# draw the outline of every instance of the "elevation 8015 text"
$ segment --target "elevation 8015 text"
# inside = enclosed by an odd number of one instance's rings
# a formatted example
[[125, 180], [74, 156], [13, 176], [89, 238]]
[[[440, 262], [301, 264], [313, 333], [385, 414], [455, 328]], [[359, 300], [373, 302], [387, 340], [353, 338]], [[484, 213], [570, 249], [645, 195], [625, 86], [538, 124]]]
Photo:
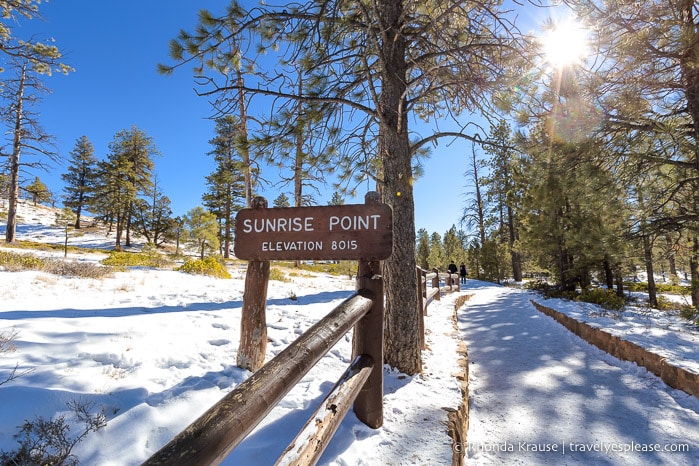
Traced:
[[236, 217], [234, 253], [239, 259], [252, 260], [380, 260], [388, 258], [392, 251], [392, 210], [387, 204], [356, 204], [352, 205], [279, 208], [242, 209]]

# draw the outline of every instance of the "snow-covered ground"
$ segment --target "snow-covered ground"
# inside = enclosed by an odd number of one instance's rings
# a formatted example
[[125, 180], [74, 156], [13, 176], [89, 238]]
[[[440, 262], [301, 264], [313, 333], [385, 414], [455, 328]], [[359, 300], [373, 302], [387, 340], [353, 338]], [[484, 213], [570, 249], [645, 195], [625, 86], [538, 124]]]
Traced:
[[[447, 408], [457, 408], [461, 397], [457, 382], [457, 340], [462, 337], [469, 346], [471, 413], [467, 464], [699, 464], [699, 400], [689, 395], [669, 388], [656, 377], [633, 364], [618, 361], [587, 344], [532, 307], [530, 292], [470, 280], [462, 292], [474, 295], [459, 311], [459, 330], [453, 330], [454, 293], [429, 306], [423, 374], [411, 377], [385, 369], [384, 426], [376, 430], [364, 426], [350, 411], [319, 463], [326, 465], [449, 465], [453, 447], [446, 433]], [[65, 402], [75, 399], [106, 407], [108, 425], [79, 444], [74, 451], [84, 465], [132, 465], [139, 464], [250, 374], [235, 367], [243, 286], [243, 272], [234, 267], [232, 281], [140, 267], [97, 280], [61, 277], [33, 271], [0, 273], [0, 332], [15, 329], [17, 351], [0, 356], [0, 381], [15, 367], [33, 371], [0, 387], [0, 450], [13, 450], [17, 445], [13, 435], [24, 421], [66, 412]], [[344, 338], [222, 464], [230, 465], [272, 465], [349, 363], [351, 336]], [[289, 282], [269, 282], [267, 360], [276, 354], [352, 292], [355, 283], [343, 277], [299, 272], [287, 274]], [[696, 367], [699, 338], [686, 324], [660, 313], [657, 322], [650, 313], [628, 313], [614, 319], [585, 305], [549, 300], [542, 304], [639, 339], [638, 344], [667, 352], [668, 357], [684, 361], [686, 367]], [[51, 212], [23, 207], [19, 238], [62, 243], [62, 232], [51, 227]], [[102, 234], [71, 238], [72, 245], [109, 246], [111, 240]], [[688, 448], [681, 452], [622, 451], [656, 444], [666, 448]], [[68, 258], [97, 262], [104, 253], [70, 253]], [[539, 447], [559, 451], [532, 452]]]
[[[475, 294], [459, 314], [459, 329], [469, 349], [470, 389], [470, 424], [467, 465], [510, 464], [545, 465], [647, 465], [652, 464], [699, 465], [699, 400], [693, 396], [670, 388], [657, 377], [635, 364], [618, 360], [577, 337], [552, 319], [537, 311], [530, 301], [534, 296], [529, 292], [471, 281], [468, 289]], [[641, 339], [655, 347], [662, 346], [678, 358], [696, 356], [695, 352], [682, 353], [687, 346], [697, 347], [697, 334], [685, 328], [677, 327]], [[577, 305], [548, 300], [542, 303], [557, 310], [576, 309]], [[623, 322], [631, 330], [643, 330], [649, 322], [633, 322], [630, 317]], [[673, 332], [684, 336], [680, 341], [671, 337]]]
[[[66, 278], [34, 271], [14, 272], [0, 271], [0, 331], [16, 330], [16, 352], [0, 356], [0, 381], [19, 363], [19, 371], [33, 371], [0, 387], [0, 450], [10, 451], [18, 446], [13, 436], [24, 421], [66, 412], [66, 402], [75, 399], [106, 408], [108, 426], [90, 435], [74, 450], [83, 465], [135, 465], [141, 463], [250, 374], [235, 366], [244, 280], [243, 271], [235, 267], [230, 281], [172, 271], [137, 268], [102, 279]], [[365, 426], [350, 411], [321, 460], [321, 464], [353, 465], [402, 464], [450, 464], [452, 452], [446, 425], [448, 408], [456, 408], [462, 398], [454, 375], [457, 371], [455, 329], [450, 319], [454, 311], [453, 297], [430, 309], [423, 375], [410, 377], [385, 369], [384, 427], [375, 430]], [[222, 464], [235, 465], [258, 465], [273, 464], [351, 361], [351, 334], [341, 340]], [[267, 361], [354, 291], [354, 280], [306, 272], [287, 273], [289, 282], [269, 281]], [[62, 231], [48, 227], [54, 222], [49, 214], [23, 208], [18, 237], [62, 244]], [[105, 237], [87, 235], [69, 240], [71, 245], [104, 245]], [[68, 259], [99, 261], [105, 254], [70, 253]]]

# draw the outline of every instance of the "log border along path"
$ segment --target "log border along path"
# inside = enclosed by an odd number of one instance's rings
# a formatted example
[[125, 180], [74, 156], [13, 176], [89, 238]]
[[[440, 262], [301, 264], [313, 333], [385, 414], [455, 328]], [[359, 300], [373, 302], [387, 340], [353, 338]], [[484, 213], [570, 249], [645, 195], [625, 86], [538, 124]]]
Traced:
[[670, 388], [661, 379], [633, 363], [619, 360], [584, 341], [549, 317], [537, 311], [531, 301], [537, 296], [526, 291], [470, 280], [462, 292], [473, 295], [458, 311], [458, 329], [467, 346], [469, 365], [469, 427], [466, 440], [466, 465], [500, 464], [553, 465], [594, 464], [598, 465], [699, 464], [699, 400], [692, 395]]

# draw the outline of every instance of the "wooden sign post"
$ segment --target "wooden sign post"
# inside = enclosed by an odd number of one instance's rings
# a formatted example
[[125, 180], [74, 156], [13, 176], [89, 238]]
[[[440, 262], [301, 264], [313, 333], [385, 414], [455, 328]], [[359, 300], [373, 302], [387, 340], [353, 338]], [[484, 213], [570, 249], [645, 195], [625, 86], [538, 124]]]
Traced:
[[254, 371], [263, 366], [266, 343], [265, 309], [270, 260], [359, 260], [356, 289], [369, 291], [374, 297], [372, 310], [355, 325], [352, 359], [361, 354], [368, 354], [375, 362], [371, 375], [355, 402], [355, 412], [362, 421], [375, 429], [383, 424], [382, 400], [383, 392], [383, 326], [384, 312], [383, 283], [379, 262], [391, 256], [393, 243], [392, 230], [392, 209], [379, 201], [378, 193], [370, 192], [365, 197], [365, 204], [287, 208], [266, 208], [266, 200], [257, 197], [252, 208], [240, 210], [236, 218], [236, 235], [234, 249], [237, 258], [249, 260], [243, 301], [240, 344], [237, 358], [239, 366]]
[[392, 251], [392, 212], [389, 206], [382, 204], [358, 204], [352, 205], [257, 209], [242, 209], [236, 217], [236, 233], [234, 249], [237, 258], [249, 260], [382, 260], [388, 258]]

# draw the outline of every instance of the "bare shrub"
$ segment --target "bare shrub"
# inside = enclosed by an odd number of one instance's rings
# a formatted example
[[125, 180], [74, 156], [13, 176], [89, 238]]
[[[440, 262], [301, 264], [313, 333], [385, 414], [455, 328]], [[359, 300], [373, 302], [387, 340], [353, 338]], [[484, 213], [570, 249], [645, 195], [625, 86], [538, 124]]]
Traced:
[[87, 262], [74, 262], [55, 259], [45, 260], [44, 267], [41, 269], [45, 272], [63, 276], [68, 276], [84, 278], [91, 278], [96, 279], [103, 278], [112, 274], [114, 270], [109, 267], [102, 266]]
[[[18, 333], [15, 329], [9, 331], [0, 333], [0, 354], [11, 353], [16, 350], [14, 343]], [[14, 380], [23, 375], [32, 372], [32, 369], [26, 370], [22, 372], [18, 372], [19, 364], [16, 364], [15, 366], [9, 374], [5, 376], [0, 376], [0, 386]]]
[[99, 265], [93, 263], [68, 261], [57, 259], [36, 257], [30, 254], [19, 254], [11, 252], [0, 251], [0, 266], [4, 271], [13, 272], [28, 270], [36, 270], [61, 276], [70, 276], [84, 278], [94, 278], [96, 279], [111, 275], [114, 272], [112, 268]]
[[79, 464], [78, 458], [72, 453], [73, 448], [90, 434], [106, 426], [106, 418], [103, 407], [98, 413], [90, 413], [93, 403], [73, 401], [66, 403], [73, 417], [72, 424], [80, 428], [77, 435], [71, 435], [71, 422], [67, 420], [65, 415], [61, 414], [54, 419], [49, 420], [39, 417], [32, 421], [25, 421], [16, 435], [19, 445], [16, 450], [8, 452], [0, 451], [0, 465], [51, 465], [74, 466]]

